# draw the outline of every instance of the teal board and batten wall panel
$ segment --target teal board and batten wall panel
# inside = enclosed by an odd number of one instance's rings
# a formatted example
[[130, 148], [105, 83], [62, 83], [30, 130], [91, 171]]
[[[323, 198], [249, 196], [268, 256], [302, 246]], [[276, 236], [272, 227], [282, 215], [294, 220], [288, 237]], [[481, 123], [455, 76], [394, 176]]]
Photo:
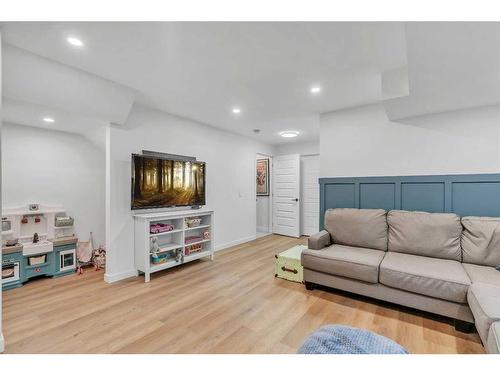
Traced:
[[396, 209], [433, 212], [454, 212], [461, 216], [500, 216], [500, 174], [470, 174], [464, 175], [401, 176], [337, 178], [320, 178], [320, 229], [323, 228], [325, 211], [329, 208], [382, 208], [387, 210]]

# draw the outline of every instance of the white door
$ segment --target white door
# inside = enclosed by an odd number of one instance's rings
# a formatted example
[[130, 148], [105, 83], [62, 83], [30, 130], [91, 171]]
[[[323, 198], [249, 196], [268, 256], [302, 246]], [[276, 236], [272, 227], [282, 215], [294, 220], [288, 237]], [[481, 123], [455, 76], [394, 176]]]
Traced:
[[319, 180], [319, 155], [301, 156], [301, 159], [301, 230], [301, 235], [311, 235], [319, 231]]
[[292, 154], [288, 155], [284, 155], [273, 158], [273, 225], [273, 233], [295, 237], [300, 237], [300, 204], [299, 200], [300, 196], [300, 158], [299, 154]]

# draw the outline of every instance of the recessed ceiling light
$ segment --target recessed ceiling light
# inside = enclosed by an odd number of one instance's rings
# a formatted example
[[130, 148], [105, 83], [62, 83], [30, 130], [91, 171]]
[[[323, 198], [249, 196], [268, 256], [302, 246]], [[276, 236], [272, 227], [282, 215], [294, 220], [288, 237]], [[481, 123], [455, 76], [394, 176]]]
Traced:
[[279, 135], [286, 138], [291, 138], [296, 137], [300, 134], [299, 133], [298, 131], [283, 131], [279, 133]]
[[49, 117], [44, 117], [43, 120], [44, 122], [49, 123], [54, 123], [55, 121], [53, 118]]
[[236, 107], [237, 108], [233, 108], [232, 111], [233, 114], [239, 114], [241, 113], [241, 109]]
[[321, 87], [319, 86], [312, 86], [310, 89], [311, 94], [319, 94], [321, 91]]
[[82, 47], [84, 45], [82, 41], [79, 39], [75, 37], [69, 36], [71, 37], [67, 37], [67, 39], [66, 39], [68, 43], [76, 47]]

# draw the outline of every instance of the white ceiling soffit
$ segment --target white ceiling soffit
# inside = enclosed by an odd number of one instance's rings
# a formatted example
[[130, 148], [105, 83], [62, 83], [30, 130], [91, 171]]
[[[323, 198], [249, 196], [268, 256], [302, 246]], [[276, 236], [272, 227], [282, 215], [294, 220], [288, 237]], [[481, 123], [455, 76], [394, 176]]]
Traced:
[[121, 124], [125, 122], [135, 97], [135, 92], [123, 86], [96, 76], [54, 61], [41, 57], [29, 52], [3, 43], [3, 93], [4, 97], [20, 102], [31, 103], [38, 106], [93, 118], [98, 118], [105, 121]]
[[[69, 132], [84, 134], [97, 128], [106, 126], [106, 121], [96, 118], [85, 116], [75, 113], [47, 107], [25, 102], [4, 98], [3, 102], [2, 115], [3, 121], [15, 124]], [[49, 118], [54, 120], [54, 122], [45, 122], [43, 118]]]
[[[300, 119], [291, 124], [301, 132], [317, 139], [320, 128], [309, 128], [311, 122], [300, 120], [320, 113], [369, 103], [397, 95], [402, 86], [394, 83], [394, 79], [382, 90], [383, 76], [407, 66], [404, 23], [371, 22], [229, 22], [156, 22], [143, 23], [90, 22], [82, 23], [1, 23], [4, 40], [8, 43], [132, 88], [140, 93], [137, 98], [138, 103], [203, 123], [272, 143], [282, 142], [279, 133], [287, 119]], [[81, 38], [85, 45], [78, 50], [67, 45], [65, 38], [70, 34]], [[321, 95], [311, 96], [309, 89], [314, 84], [322, 85]], [[241, 108], [241, 114], [235, 117], [231, 111], [236, 106]], [[263, 130], [257, 136], [251, 131], [256, 128]], [[109, 99], [102, 102], [110, 109]]]
[[464, 22], [456, 23], [431, 23], [407, 23], [406, 28], [406, 45], [408, 57], [408, 74], [410, 95], [385, 102], [386, 111], [389, 119], [396, 120], [429, 114], [490, 105], [500, 103], [500, 23], [468, 23]]

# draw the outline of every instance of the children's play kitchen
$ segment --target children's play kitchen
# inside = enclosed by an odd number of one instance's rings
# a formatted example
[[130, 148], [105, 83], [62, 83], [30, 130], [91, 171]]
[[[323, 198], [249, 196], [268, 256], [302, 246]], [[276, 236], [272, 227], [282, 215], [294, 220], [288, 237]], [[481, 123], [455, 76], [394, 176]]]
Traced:
[[24, 207], [3, 209], [2, 214], [2, 286], [4, 290], [21, 286], [30, 279], [41, 276], [59, 277], [75, 272], [76, 266], [76, 244], [78, 239], [73, 235], [73, 218], [67, 216], [66, 211], [63, 207], [50, 206], [31, 204]]

